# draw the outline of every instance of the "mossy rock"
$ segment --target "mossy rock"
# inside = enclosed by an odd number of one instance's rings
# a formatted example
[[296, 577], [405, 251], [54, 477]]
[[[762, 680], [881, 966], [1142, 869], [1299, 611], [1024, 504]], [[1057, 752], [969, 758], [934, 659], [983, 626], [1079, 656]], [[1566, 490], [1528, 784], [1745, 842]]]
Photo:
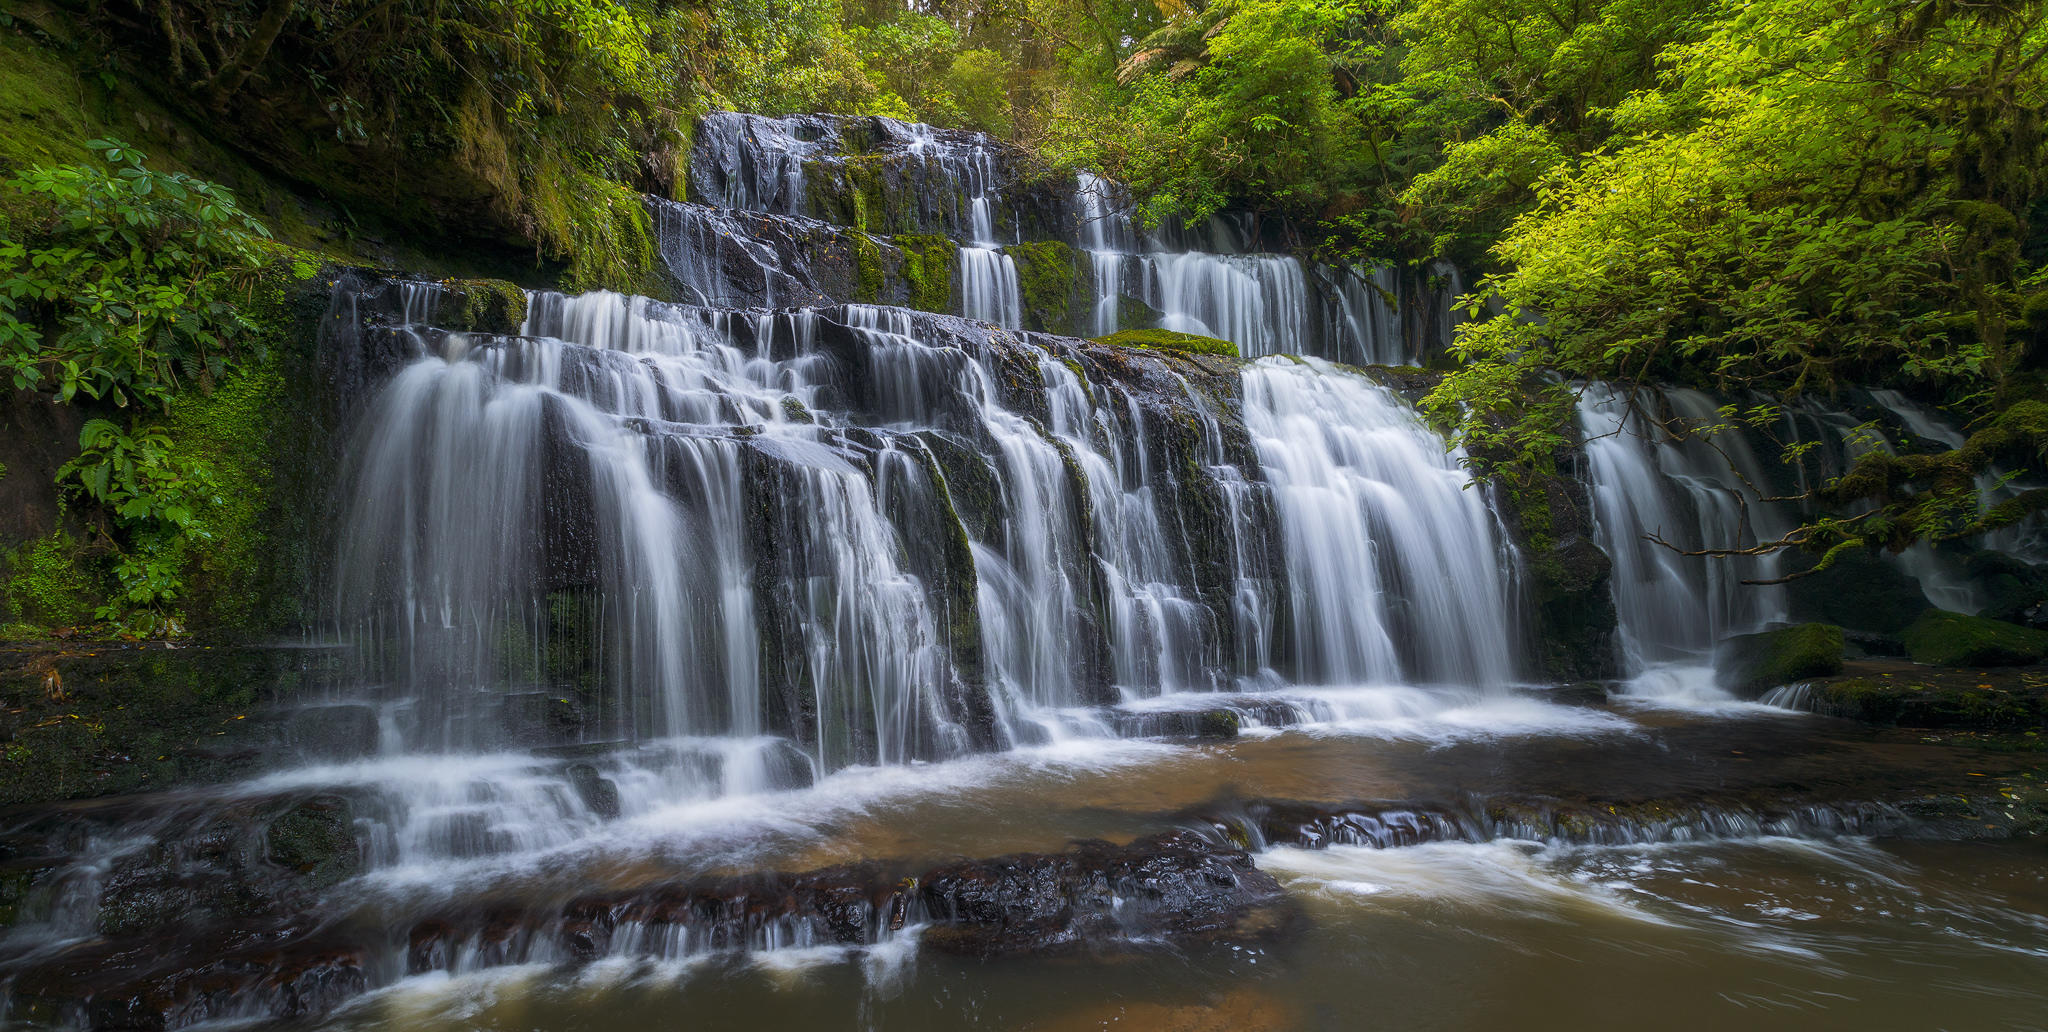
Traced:
[[1184, 353], [1214, 355], [1236, 358], [1241, 356], [1237, 346], [1226, 340], [1160, 329], [1129, 329], [1094, 339], [1094, 343], [1120, 347], [1170, 351]]
[[1205, 738], [1235, 738], [1241, 730], [1241, 722], [1238, 714], [1232, 710], [1220, 708], [1204, 711], [1197, 716], [1196, 725], [1198, 735]]
[[1840, 673], [1844, 659], [1844, 634], [1841, 627], [1828, 624], [1811, 623], [1730, 638], [1722, 643], [1720, 656], [1724, 682], [1736, 694], [1750, 698], [1776, 686]]
[[2035, 663], [2048, 656], [2048, 633], [2001, 621], [1932, 609], [1905, 629], [1902, 635], [1908, 658], [1927, 665], [1974, 667], [2023, 665]]
[[953, 265], [957, 262], [958, 246], [946, 236], [930, 234], [903, 234], [893, 238], [893, 242], [903, 253], [903, 274], [907, 284], [909, 306], [923, 311], [944, 313], [952, 311], [953, 283]]
[[2042, 726], [2048, 719], [2048, 700], [2038, 692], [2015, 691], [1990, 684], [1934, 684], [1873, 677], [1858, 677], [1816, 684], [1807, 697], [1804, 707], [1818, 714], [1882, 725], [2002, 732], [2024, 731]]
[[446, 280], [440, 285], [448, 291], [435, 318], [436, 324], [449, 330], [506, 335], [519, 333], [526, 319], [528, 298], [523, 289], [508, 281], [485, 279]]

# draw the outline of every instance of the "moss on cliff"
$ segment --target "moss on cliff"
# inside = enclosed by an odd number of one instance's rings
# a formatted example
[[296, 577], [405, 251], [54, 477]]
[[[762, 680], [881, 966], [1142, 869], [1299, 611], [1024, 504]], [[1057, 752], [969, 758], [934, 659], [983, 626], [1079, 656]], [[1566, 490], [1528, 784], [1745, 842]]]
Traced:
[[545, 160], [526, 185], [539, 242], [546, 256], [568, 262], [561, 286], [572, 292], [606, 289], [657, 297], [668, 297], [668, 288], [656, 248], [653, 228], [641, 196], [623, 187], [578, 169], [564, 159]]
[[1066, 334], [1074, 329], [1074, 296], [1077, 277], [1074, 250], [1062, 241], [1049, 240], [1017, 244], [1004, 248], [1017, 267], [1025, 328]]
[[879, 244], [865, 232], [857, 230], [850, 234], [855, 267], [854, 300], [865, 303], [875, 303], [880, 301], [885, 282], [882, 254]]
[[952, 308], [952, 265], [957, 260], [958, 246], [944, 235], [928, 234], [902, 234], [894, 237], [893, 242], [904, 254], [904, 275], [909, 288], [909, 306], [931, 312], [949, 312]]
[[1095, 343], [1112, 346], [1233, 357], [1240, 357], [1237, 345], [1225, 340], [1159, 329], [1129, 329], [1093, 339]]
[[80, 540], [60, 530], [0, 554], [0, 620], [0, 638], [38, 637], [50, 630], [87, 624], [92, 620], [94, 607], [102, 601], [107, 572]]
[[441, 286], [447, 291], [441, 310], [436, 316], [436, 324], [450, 330], [498, 334], [515, 334], [520, 331], [527, 313], [527, 296], [524, 290], [507, 281], [490, 279], [457, 279], [442, 281]]

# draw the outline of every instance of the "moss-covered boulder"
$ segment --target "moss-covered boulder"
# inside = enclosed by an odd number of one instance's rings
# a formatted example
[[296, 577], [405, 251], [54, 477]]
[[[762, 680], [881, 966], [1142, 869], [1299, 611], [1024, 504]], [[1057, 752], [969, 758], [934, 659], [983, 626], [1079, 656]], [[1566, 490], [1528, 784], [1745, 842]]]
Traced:
[[355, 835], [353, 809], [348, 800], [339, 796], [323, 795], [305, 800], [271, 821], [265, 831], [265, 859], [273, 865], [296, 874], [307, 888], [324, 888], [357, 874], [361, 866], [361, 852]]
[[439, 312], [435, 316], [435, 325], [452, 330], [493, 334], [518, 334], [522, 328], [527, 312], [527, 295], [523, 289], [507, 281], [486, 279], [451, 279], [440, 283], [445, 290]]
[[2048, 696], [2019, 684], [1945, 682], [1940, 679], [1911, 679], [1887, 676], [1845, 678], [1814, 684], [1800, 701], [1802, 708], [1823, 715], [1882, 725], [1995, 732], [2023, 732], [2048, 725]]
[[1840, 626], [1810, 623], [1730, 638], [1723, 642], [1718, 657], [1723, 682], [1730, 691], [1745, 697], [1753, 697], [1773, 687], [1840, 673], [1844, 659], [1844, 632]]
[[1130, 329], [1117, 332], [1092, 340], [1096, 343], [1110, 346], [1231, 357], [1241, 357], [1236, 344], [1226, 340], [1160, 329]]
[[2048, 656], [2048, 633], [2000, 621], [1939, 610], [1931, 610], [1909, 625], [1902, 634], [1908, 657], [1919, 663], [1940, 666], [2009, 666], [2036, 663]]

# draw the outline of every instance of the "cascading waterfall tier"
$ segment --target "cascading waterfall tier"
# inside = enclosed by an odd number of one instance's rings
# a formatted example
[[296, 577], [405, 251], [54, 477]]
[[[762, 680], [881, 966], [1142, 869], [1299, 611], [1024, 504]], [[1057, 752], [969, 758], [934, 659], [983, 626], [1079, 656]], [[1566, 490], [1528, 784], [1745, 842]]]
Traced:
[[1050, 338], [1017, 338], [972, 322], [873, 306], [735, 313], [608, 294], [533, 296], [522, 336], [445, 333], [419, 322], [421, 287], [407, 286], [401, 314], [382, 332], [411, 356], [367, 406], [344, 488], [335, 598], [345, 634], [366, 643], [367, 678], [408, 713], [399, 750], [484, 749], [543, 739], [647, 741], [770, 736], [788, 741], [817, 774], [853, 763], [903, 762], [1081, 731], [1064, 712], [1126, 698], [1223, 688], [1262, 674], [1275, 650], [1277, 600], [1297, 563], [1283, 560], [1260, 463], [1273, 461], [1225, 413], [1240, 404], [1233, 364], [1135, 354]]
[[[695, 136], [689, 203], [652, 201], [662, 253], [684, 299], [730, 307], [851, 301], [950, 305], [956, 313], [1001, 326], [1100, 336], [1122, 329], [1154, 327], [1230, 339], [1246, 357], [1304, 353], [1353, 364], [1416, 364], [1448, 347], [1462, 285], [1455, 268], [1442, 263], [1417, 271], [1307, 263], [1291, 253], [1276, 226], [1239, 212], [1141, 230], [1120, 187], [1086, 172], [1064, 186], [1030, 170], [1028, 156], [984, 136], [877, 117], [711, 115]], [[938, 269], [929, 246], [935, 235], [944, 237], [953, 258]], [[1024, 254], [1019, 245], [1051, 243], [1059, 249]]]
[[1387, 388], [1317, 360], [1266, 359], [1245, 369], [1245, 421], [1258, 447], [1286, 542], [1295, 677], [1311, 683], [1382, 683], [1408, 679], [1498, 686], [1514, 674], [1513, 627], [1507, 584], [1513, 562], [1490, 510], [1453, 453]]
[[[1703, 550], [1739, 550], [1780, 539], [1812, 513], [1801, 497], [1847, 471], [1861, 455], [1911, 448], [1959, 448], [1965, 437], [1927, 410], [1894, 391], [1850, 392], [1832, 404], [1806, 398], [1788, 405], [1770, 427], [1745, 430], [1723, 415], [1724, 399], [1685, 389], [1623, 391], [1592, 383], [1581, 396], [1579, 415], [1599, 545], [1613, 560], [1612, 582], [1625, 670], [1637, 677], [1656, 668], [1705, 670], [1719, 642], [1788, 621], [1796, 607], [1783, 581], [1797, 560], [1785, 552], [1705, 558]], [[1964, 613], [1981, 609], [1983, 596], [1954, 554], [1923, 542], [1899, 553], [1881, 555], [1930, 605]], [[2025, 527], [1997, 532], [1982, 544], [2026, 562], [2037, 534]], [[1980, 504], [1992, 505], [2016, 490], [1994, 472], [1977, 478]], [[1796, 463], [1766, 463], [1759, 457], [1782, 446], [1798, 447]], [[1755, 396], [1742, 405], [1769, 404]]]
[[1745, 441], [1736, 435], [1718, 435], [1711, 443], [1693, 431], [1721, 423], [1717, 403], [1702, 393], [1682, 390], [1630, 395], [1596, 384], [1586, 388], [1579, 407], [1598, 542], [1613, 561], [1612, 582], [1626, 673], [1639, 674], [1658, 663], [1706, 663], [1719, 640], [1784, 620], [1787, 604], [1782, 586], [1748, 586], [1741, 582], [1778, 578], [1782, 555], [1736, 556], [1718, 562], [1681, 554], [1709, 549], [1741, 549], [1778, 538], [1793, 526], [1783, 512], [1759, 503], [1758, 486], [1774, 482]]

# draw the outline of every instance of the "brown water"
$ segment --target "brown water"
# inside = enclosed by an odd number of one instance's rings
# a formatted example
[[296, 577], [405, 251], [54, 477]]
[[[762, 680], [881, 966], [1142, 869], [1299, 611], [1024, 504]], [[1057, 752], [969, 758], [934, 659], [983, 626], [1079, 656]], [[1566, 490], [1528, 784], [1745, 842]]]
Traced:
[[793, 871], [857, 858], [925, 859], [1059, 848], [1079, 836], [1119, 840], [1241, 810], [1246, 800], [1387, 801], [1472, 809], [1500, 802], [1560, 802], [1584, 808], [1677, 804], [1708, 808], [1887, 800], [1921, 816], [1909, 838], [1779, 837], [1749, 833], [1708, 841], [1619, 847], [1500, 839], [1396, 848], [1271, 849], [1259, 856], [1306, 916], [1298, 933], [1268, 947], [1148, 948], [1107, 956], [974, 961], [918, 950], [912, 935], [868, 949], [790, 949], [674, 960], [622, 959], [581, 966], [540, 965], [407, 979], [355, 1002], [317, 1026], [326, 1029], [1343, 1029], [1385, 1026], [1427, 1029], [1743, 1028], [2048, 1029], [2048, 845], [2007, 837], [2038, 792], [2042, 753], [1988, 750], [1954, 739], [1739, 708], [1711, 714], [1588, 711], [1494, 701], [1414, 727], [1382, 721], [1291, 730], [1213, 744], [1094, 742], [908, 770], [855, 772], [789, 797], [650, 815], [570, 860], [446, 873], [432, 890], [404, 877], [366, 891], [416, 901], [422, 892], [566, 895], [597, 880], [624, 883], [699, 871], [771, 866]]

